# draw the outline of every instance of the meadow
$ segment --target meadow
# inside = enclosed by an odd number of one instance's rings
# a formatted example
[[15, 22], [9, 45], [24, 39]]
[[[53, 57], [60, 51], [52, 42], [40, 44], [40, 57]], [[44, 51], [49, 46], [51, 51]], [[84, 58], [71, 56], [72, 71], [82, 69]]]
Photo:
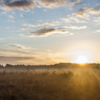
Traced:
[[79, 70], [68, 71], [62, 70], [48, 71], [36, 71], [18, 72], [6, 72], [4, 71], [0, 73], [0, 100], [100, 100], [100, 73], [99, 69], [91, 69], [90, 71], [88, 70], [83, 70], [83, 68], [81, 68], [79, 72]]

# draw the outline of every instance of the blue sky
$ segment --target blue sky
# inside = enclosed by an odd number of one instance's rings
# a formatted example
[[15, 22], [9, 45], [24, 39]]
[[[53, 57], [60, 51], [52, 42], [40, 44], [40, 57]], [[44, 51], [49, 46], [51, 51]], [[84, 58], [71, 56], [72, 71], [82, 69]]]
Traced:
[[16, 1], [10, 0], [4, 0], [6, 1], [0, 0], [0, 63], [3, 64], [9, 63], [14, 64], [52, 64], [62, 62], [75, 62], [78, 56], [81, 55], [85, 55], [87, 58], [89, 62], [100, 62], [100, 38], [99, 40], [100, 34], [100, 0], [19, 0], [21, 1], [14, 0]]

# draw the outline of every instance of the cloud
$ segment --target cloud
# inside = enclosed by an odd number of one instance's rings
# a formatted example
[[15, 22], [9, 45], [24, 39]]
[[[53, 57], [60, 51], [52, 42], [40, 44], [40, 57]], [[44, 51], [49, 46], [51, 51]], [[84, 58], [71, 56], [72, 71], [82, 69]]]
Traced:
[[86, 8], [83, 8], [79, 9], [79, 11], [73, 14], [75, 15], [75, 16], [87, 19], [88, 17], [89, 19], [90, 14], [100, 14], [100, 9], [94, 8], [84, 7]]
[[100, 21], [100, 17], [95, 17], [94, 20], [94, 22], [99, 23]]
[[27, 17], [27, 16], [21, 13], [20, 16], [21, 17]]
[[[40, 54], [39, 52], [37, 56], [34, 56], [34, 55], [30, 57], [28, 56], [19, 56], [21, 55], [13, 56], [0, 56], [0, 64], [8, 64], [6, 63], [11, 64], [22, 64], [26, 65], [27, 64], [32, 65], [30, 64], [34, 65], [33, 64], [37, 65], [42, 64], [53, 64], [66, 61], [66, 57], [62, 56], [65, 54], [57, 53], [45, 52], [40, 52]], [[44, 54], [46, 53], [46, 55]]]
[[24, 15], [22, 14], [19, 15], [22, 17], [24, 17]]
[[11, 23], [15, 23], [15, 21], [13, 20], [8, 19], [8, 21], [13, 22]]
[[25, 47], [21, 45], [17, 44], [9, 44], [9, 46], [14, 48], [15, 49], [25, 49]]
[[41, 28], [43, 29], [39, 29], [33, 32], [32, 32], [26, 36], [32, 37], [37, 36], [45, 36], [57, 33], [63, 34], [68, 33], [66, 30], [64, 30], [56, 28]]
[[1, 12], [0, 15], [6, 15], [6, 12]]
[[81, 29], [86, 29], [88, 27], [86, 26], [77, 27], [79, 26], [73, 26], [67, 27], [69, 26], [64, 26], [64, 28], [76, 29], [80, 30]]
[[[24, 10], [22, 9], [36, 8], [34, 7], [40, 8], [41, 6], [47, 8], [51, 8], [60, 7], [66, 5], [67, 3], [71, 4], [72, 8], [74, 6], [76, 6], [83, 3], [84, 2], [82, 2], [79, 0], [33, 0], [35, 1], [31, 0], [20, 0], [18, 1], [14, 0], [16, 1], [10, 0], [5, 0], [5, 2], [4, 2], [1, 0], [0, 1], [0, 5], [2, 5], [2, 9], [6, 11], [11, 11], [9, 10], [15, 9]], [[38, 2], [39, 5], [35, 4]], [[28, 11], [30, 11], [29, 9]]]
[[26, 54], [30, 55], [34, 53], [29, 52], [24, 50], [24, 51], [16, 49], [8, 49], [0, 48], [0, 55], [10, 55], [10, 54], [14, 55], [12, 54], [16, 55], [21, 54], [19, 55], [23, 54], [21, 55], [28, 55]]
[[66, 0], [39, 0], [38, 3], [44, 7], [49, 8], [58, 7], [62, 6], [66, 4]]
[[[31, 57], [22, 57], [18, 56], [20, 57], [14, 56], [16, 57], [12, 56], [0, 56], [0, 64], [8, 64], [6, 63], [11, 64], [19, 64], [19, 61], [21, 65], [21, 62], [20, 61], [33, 59], [35, 58]], [[22, 62], [22, 64], [23, 64], [23, 63]]]
[[74, 22], [79, 23], [87, 23], [87, 22], [81, 19], [81, 20], [74, 15], [72, 14], [73, 15], [68, 15], [68, 17], [66, 18], [61, 18], [62, 21], [69, 23], [76, 23]]
[[100, 33], [100, 30], [96, 30], [95, 34], [96, 33]]
[[85, 7], [87, 8], [81, 8], [80, 11], [86, 12], [90, 14], [100, 14], [100, 9], [94, 8], [89, 8]]
[[12, 64], [38, 64], [36, 65], [43, 64], [49, 64], [58, 63], [64, 61], [66, 61], [66, 57], [62, 55], [64, 55], [64, 52], [53, 52], [49, 50], [50, 51], [38, 52], [27, 52], [19, 50], [5, 49], [0, 48], [0, 63], [3, 64], [9, 63]]
[[10, 57], [12, 56], [8, 57], [4, 56], [0, 56], [0, 59], [8, 59], [15, 60], [28, 59], [32, 59], [32, 57]]
[[26, 0], [14, 1], [10, 0], [6, 0], [5, 4], [4, 2], [3, 4], [3, 8], [1, 8], [7, 11], [11, 10], [12, 9], [17, 9], [21, 10], [30, 8], [34, 8], [36, 6], [35, 2], [30, 0], [31, 1]]
[[11, 15], [10, 15], [7, 17], [12, 19], [15, 18]]
[[11, 47], [12, 47], [12, 48], [17, 50], [26, 49], [31, 49], [28, 47], [26, 47], [22, 45], [18, 44], [6, 44]]
[[26, 30], [29, 31], [31, 29], [27, 28], [21, 28], [21, 30], [26, 31]]
[[77, 0], [78, 1], [74, 0], [69, 0], [69, 2], [70, 2], [72, 7], [85, 3], [83, 1]]
[[82, 2], [79, 0], [40, 0], [37, 2], [41, 5], [43, 6], [41, 7], [50, 8], [60, 7], [66, 5], [68, 3], [72, 4], [70, 5], [72, 6], [76, 6], [83, 3], [84, 2]]
[[87, 13], [79, 11], [79, 12], [74, 13], [75, 16], [87, 19], [90, 17]]
[[70, 23], [72, 21], [67, 18], [61, 18], [61, 20], [66, 21], [64, 22]]
[[[27, 63], [32, 64], [30, 63], [34, 64], [38, 64], [36, 65], [43, 64], [52, 64], [56, 63], [63, 62], [65, 61], [65, 63], [67, 58], [64, 56], [64, 51], [63, 53], [61, 52], [56, 52], [46, 51], [44, 52], [37, 52], [37, 56], [33, 56], [34, 59], [27, 60], [19, 61], [22, 63], [26, 64]], [[46, 54], [46, 55], [45, 56], [45, 54]]]
[[37, 27], [50, 26], [55, 26], [59, 25], [59, 22], [57, 21], [56, 21], [49, 23], [50, 22], [46, 22], [41, 24], [34, 24], [36, 25], [30, 24], [23, 24], [23, 26], [32, 27]]

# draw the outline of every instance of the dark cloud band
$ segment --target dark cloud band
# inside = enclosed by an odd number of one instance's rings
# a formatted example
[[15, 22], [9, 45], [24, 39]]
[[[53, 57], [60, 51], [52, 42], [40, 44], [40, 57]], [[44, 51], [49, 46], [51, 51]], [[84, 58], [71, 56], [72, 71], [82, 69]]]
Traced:
[[22, 0], [18, 1], [19, 0], [15, 1], [7, 0], [4, 2], [1, 2], [0, 5], [2, 3], [2, 6], [7, 9], [22, 9], [20, 10], [24, 9], [33, 8], [36, 6], [35, 2], [30, 0], [31, 1], [26, 0]]

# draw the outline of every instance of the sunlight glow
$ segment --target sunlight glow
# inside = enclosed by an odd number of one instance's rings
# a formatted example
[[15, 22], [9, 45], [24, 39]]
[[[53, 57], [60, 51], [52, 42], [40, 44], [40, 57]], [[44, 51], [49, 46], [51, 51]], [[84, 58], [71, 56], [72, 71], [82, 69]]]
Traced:
[[77, 63], [83, 64], [88, 62], [88, 60], [86, 56], [82, 55], [80, 55], [79, 57], [78, 55], [77, 61], [76, 59]]

